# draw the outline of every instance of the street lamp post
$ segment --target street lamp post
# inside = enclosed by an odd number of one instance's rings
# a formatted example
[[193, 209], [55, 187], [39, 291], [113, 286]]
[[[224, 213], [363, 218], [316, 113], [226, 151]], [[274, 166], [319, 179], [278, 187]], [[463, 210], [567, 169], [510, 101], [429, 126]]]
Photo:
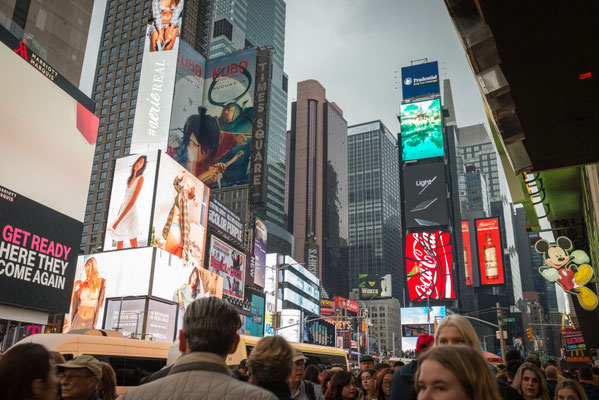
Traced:
[[[275, 286], [274, 284], [275, 290], [275, 311], [274, 309], [275, 314], [278, 313], [278, 300], [279, 282], [279, 278], [278, 273], [282, 270], [291, 266], [298, 265], [305, 265], [302, 263], [294, 263], [290, 264], [283, 264], [274, 268], [272, 267], [267, 266], [267, 268], [271, 268], [275, 270]], [[274, 335], [277, 336], [278, 327], [277, 325], [274, 329]]]

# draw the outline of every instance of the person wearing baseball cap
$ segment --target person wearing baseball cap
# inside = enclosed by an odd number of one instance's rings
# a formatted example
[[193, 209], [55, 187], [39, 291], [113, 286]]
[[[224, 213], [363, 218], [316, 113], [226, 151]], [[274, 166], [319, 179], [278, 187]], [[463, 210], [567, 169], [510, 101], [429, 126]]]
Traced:
[[99, 400], [97, 390], [98, 384], [102, 376], [102, 365], [97, 359], [89, 355], [83, 355], [65, 363], [57, 365], [59, 372], [59, 377], [61, 388], [62, 399], [67, 400]]
[[298, 349], [294, 348], [293, 351], [293, 369], [289, 379], [289, 384], [293, 400], [324, 400], [324, 398], [320, 388], [311, 383], [303, 379], [305, 370], [305, 361], [309, 359]]
[[414, 388], [414, 379], [418, 366], [418, 360], [422, 354], [434, 346], [434, 336], [427, 334], [423, 334], [418, 337], [415, 350], [415, 360], [397, 370], [394, 374], [392, 378], [390, 395], [392, 400], [417, 399], [417, 394]]

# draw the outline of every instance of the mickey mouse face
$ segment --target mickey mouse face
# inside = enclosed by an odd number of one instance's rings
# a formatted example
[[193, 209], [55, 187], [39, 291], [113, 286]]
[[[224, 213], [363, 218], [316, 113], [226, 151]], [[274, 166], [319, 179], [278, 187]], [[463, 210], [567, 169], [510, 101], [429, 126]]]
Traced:
[[558, 269], [562, 267], [567, 264], [570, 260], [570, 258], [567, 254], [565, 250], [559, 247], [552, 247], [547, 250], [545, 260], [546, 264], [550, 266]]

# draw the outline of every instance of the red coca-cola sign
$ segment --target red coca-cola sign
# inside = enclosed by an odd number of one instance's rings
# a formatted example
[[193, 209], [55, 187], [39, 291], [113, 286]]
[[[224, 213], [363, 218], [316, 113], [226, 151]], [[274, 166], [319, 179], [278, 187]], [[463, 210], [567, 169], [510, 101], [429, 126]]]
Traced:
[[449, 232], [425, 232], [408, 234], [406, 238], [406, 265], [407, 279], [410, 301], [420, 301], [427, 298], [434, 299], [452, 299], [456, 297], [453, 286], [451, 240]]
[[495, 217], [496, 218], [479, 219], [475, 221], [476, 228], [478, 255], [481, 283], [483, 285], [491, 285], [504, 284], [503, 249], [501, 242], [499, 223], [499, 219]]
[[473, 267], [471, 246], [469, 226], [469, 221], [461, 221], [462, 235], [463, 248], [464, 266], [464, 271], [465, 281], [466, 285], [471, 286], [473, 285]]

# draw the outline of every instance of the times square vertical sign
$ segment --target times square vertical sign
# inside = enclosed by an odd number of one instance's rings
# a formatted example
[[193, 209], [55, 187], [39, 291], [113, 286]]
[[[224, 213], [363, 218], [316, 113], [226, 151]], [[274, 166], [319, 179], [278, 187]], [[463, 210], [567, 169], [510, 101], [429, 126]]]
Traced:
[[271, 72], [271, 50], [268, 48], [259, 48], [257, 52], [254, 103], [253, 135], [252, 139], [250, 177], [250, 199], [253, 204], [264, 204], [265, 200], [265, 184], [266, 154], [268, 114], [268, 102]]

